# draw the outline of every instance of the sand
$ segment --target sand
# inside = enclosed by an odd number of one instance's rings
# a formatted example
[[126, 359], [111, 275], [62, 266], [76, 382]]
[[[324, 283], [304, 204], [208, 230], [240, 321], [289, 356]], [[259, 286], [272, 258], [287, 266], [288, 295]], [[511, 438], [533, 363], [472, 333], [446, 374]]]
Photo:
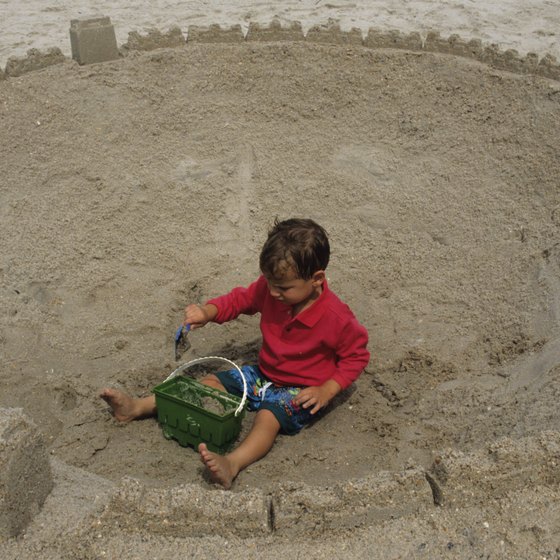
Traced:
[[[117, 61], [82, 68], [71, 61], [0, 82], [2, 134], [1, 182], [0, 407], [21, 407], [42, 430], [55, 472], [55, 489], [24, 536], [1, 543], [7, 558], [196, 557], [276, 557], [287, 552], [311, 557], [390, 558], [460, 557], [557, 558], [559, 428], [560, 200], [559, 189], [560, 83], [537, 76], [504, 72], [469, 59], [434, 53], [292, 42], [195, 45], [131, 54]], [[201, 301], [256, 278], [258, 253], [273, 218], [309, 215], [324, 225], [332, 239], [329, 283], [370, 331], [372, 361], [354, 388], [339, 397], [325, 416], [297, 437], [281, 436], [268, 457], [240, 474], [231, 492], [216, 491], [203, 477], [197, 454], [163, 438], [155, 419], [119, 426], [97, 394], [107, 384], [144, 396], [174, 369], [173, 335], [187, 303]], [[543, 54], [557, 49], [546, 2], [504, 9], [471, 2], [458, 17], [454, 2], [438, 13], [426, 2], [400, 5], [383, 24], [399, 24], [399, 14], [408, 13], [401, 30], [469, 30], [468, 35]], [[190, 335], [192, 347], [185, 359], [218, 354], [242, 363], [256, 359], [259, 342], [258, 318], [248, 316], [225, 326], [210, 325]], [[307, 1], [304, 13], [282, 8], [280, 18], [310, 20], [338, 15], [343, 24], [377, 23], [389, 3], [366, 9], [365, 1], [333, 7]], [[193, 23], [237, 23], [276, 14], [274, 9], [256, 3], [210, 11], [207, 2], [184, 12]], [[136, 30], [147, 26], [152, 13], [138, 8], [135, 22], [108, 3], [104, 13]], [[42, 48], [45, 36], [22, 32], [20, 42]], [[172, 22], [174, 12], [162, 10], [152, 23], [161, 28]], [[197, 517], [188, 509], [200, 501], [209, 504]], [[17, 43], [3, 34], [2, 55]], [[519, 11], [543, 21], [532, 29]], [[67, 21], [67, 7], [48, 11]]]

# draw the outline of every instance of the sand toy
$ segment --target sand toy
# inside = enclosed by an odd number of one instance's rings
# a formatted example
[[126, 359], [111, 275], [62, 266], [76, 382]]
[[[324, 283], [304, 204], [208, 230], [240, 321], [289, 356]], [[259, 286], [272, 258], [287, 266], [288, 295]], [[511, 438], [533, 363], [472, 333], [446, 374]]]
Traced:
[[182, 356], [191, 346], [190, 342], [188, 338], [188, 334], [190, 330], [190, 324], [185, 325], [181, 325], [176, 331], [174, 341], [175, 359], [176, 361], [180, 360]]
[[[241, 369], [232, 361], [218, 356], [210, 356], [194, 359], [182, 365], [169, 375], [165, 381], [153, 389], [156, 399], [157, 413], [164, 437], [177, 440], [181, 446], [193, 446], [196, 450], [200, 443], [205, 442], [210, 450], [222, 454], [230, 448], [239, 434], [245, 414], [245, 407], [247, 396], [247, 385]], [[195, 379], [180, 375], [194, 365], [213, 361], [223, 361], [238, 370], [242, 377], [244, 386], [244, 393], [242, 398], [204, 385]]]

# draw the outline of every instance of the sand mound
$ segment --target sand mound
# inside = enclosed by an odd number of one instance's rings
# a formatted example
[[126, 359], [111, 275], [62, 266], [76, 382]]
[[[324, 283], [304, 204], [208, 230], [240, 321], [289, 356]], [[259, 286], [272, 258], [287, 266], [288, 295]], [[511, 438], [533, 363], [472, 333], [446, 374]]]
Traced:
[[[51, 453], [64, 467], [84, 469], [83, 477], [100, 477], [109, 487], [128, 475], [149, 489], [203, 483], [196, 454], [164, 439], [155, 420], [117, 426], [96, 394], [102, 385], [117, 385], [136, 395], [146, 393], [173, 369], [173, 334], [185, 303], [203, 300], [256, 277], [258, 251], [273, 217], [310, 216], [324, 225], [331, 235], [333, 254], [328, 281], [369, 329], [374, 359], [354, 390], [343, 396], [323, 419], [297, 438], [282, 437], [268, 457], [239, 476], [233, 495], [256, 491], [272, 496], [285, 482], [328, 488], [384, 472], [401, 472], [408, 467], [426, 473], [442, 449], [474, 455], [492, 440], [528, 438], [533, 446], [543, 429], [559, 431], [558, 399], [560, 220], [558, 137], [560, 133], [560, 86], [551, 80], [496, 71], [476, 62], [435, 54], [291, 43], [204, 44], [128, 56], [118, 62], [81, 68], [69, 62], [0, 83], [0, 106], [3, 113], [1, 175], [0, 341], [5, 362], [0, 373], [0, 406], [21, 406], [43, 428]], [[259, 342], [256, 318], [245, 318], [226, 326], [211, 326], [192, 334], [192, 357], [218, 354], [243, 363], [255, 358]], [[423, 507], [433, 508], [433, 491], [422, 473]], [[559, 481], [541, 476], [538, 485], [551, 493]], [[405, 528], [396, 521], [387, 535]]]

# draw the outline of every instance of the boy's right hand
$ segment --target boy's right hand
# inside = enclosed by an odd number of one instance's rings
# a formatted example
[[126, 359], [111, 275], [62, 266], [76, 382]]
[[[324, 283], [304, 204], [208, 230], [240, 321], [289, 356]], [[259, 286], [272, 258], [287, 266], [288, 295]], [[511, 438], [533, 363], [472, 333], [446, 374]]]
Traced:
[[207, 305], [190, 304], [185, 309], [185, 315], [184, 324], [190, 324], [192, 329], [194, 329], [202, 327], [215, 318], [217, 313], [217, 309], [213, 304]]

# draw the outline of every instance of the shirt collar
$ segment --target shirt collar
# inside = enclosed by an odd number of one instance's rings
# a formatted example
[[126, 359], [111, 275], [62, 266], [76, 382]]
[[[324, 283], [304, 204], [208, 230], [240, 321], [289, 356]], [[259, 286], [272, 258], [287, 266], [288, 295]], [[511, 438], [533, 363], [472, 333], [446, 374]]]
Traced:
[[294, 319], [294, 321], [298, 321], [308, 327], [313, 327], [321, 318], [325, 311], [327, 302], [330, 297], [330, 291], [328, 287], [327, 280], [325, 279], [322, 285], [322, 292], [318, 298], [314, 301], [312, 305], [298, 314]]

